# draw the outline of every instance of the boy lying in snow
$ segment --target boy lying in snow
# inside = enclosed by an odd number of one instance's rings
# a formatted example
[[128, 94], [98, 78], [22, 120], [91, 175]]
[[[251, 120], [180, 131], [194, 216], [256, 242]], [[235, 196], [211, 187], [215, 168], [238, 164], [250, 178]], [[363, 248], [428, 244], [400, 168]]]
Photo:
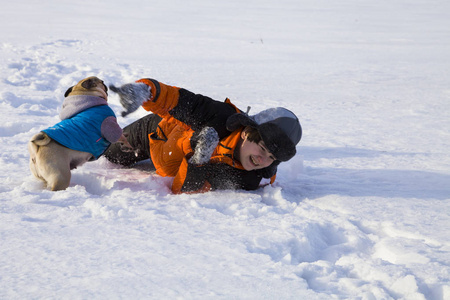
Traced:
[[229, 99], [219, 102], [208, 97], [193, 93], [185, 89], [169, 86], [152, 79], [140, 79], [134, 83], [126, 84], [120, 87], [110, 86], [111, 90], [119, 94], [121, 103], [126, 110], [121, 115], [125, 116], [142, 106], [145, 110], [154, 112], [125, 127], [124, 131], [130, 144], [137, 151], [134, 153], [122, 151], [120, 143], [112, 144], [104, 154], [110, 161], [126, 166], [130, 166], [142, 160], [151, 159], [158, 175], [175, 177], [171, 188], [174, 193], [191, 192], [203, 192], [213, 189], [240, 189], [253, 190], [258, 188], [262, 178], [271, 178], [271, 184], [275, 179], [278, 164], [292, 158], [296, 153], [296, 145], [301, 140], [302, 131], [299, 121], [293, 112], [281, 107], [267, 109], [253, 116], [248, 116], [231, 103]]

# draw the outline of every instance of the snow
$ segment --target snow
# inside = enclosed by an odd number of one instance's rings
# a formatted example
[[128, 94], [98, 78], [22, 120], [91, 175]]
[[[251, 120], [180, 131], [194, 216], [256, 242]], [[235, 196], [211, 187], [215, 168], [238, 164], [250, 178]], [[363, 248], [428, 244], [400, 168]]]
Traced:
[[[442, 0], [357, 1], [259, 0], [234, 1], [176, 0], [154, 1], [40, 1], [5, 1], [0, 11], [0, 144], [0, 299], [376, 299], [450, 299], [450, 2]], [[172, 179], [159, 177], [144, 164], [135, 169], [123, 169], [102, 158], [75, 169], [69, 189], [52, 193], [30, 174], [26, 144], [33, 134], [56, 123], [66, 89], [91, 74], [102, 78], [106, 83], [118, 85], [149, 77], [224, 101], [227, 96], [244, 111], [249, 105], [253, 114], [270, 107], [283, 106], [295, 112], [303, 125], [303, 136], [293, 160], [280, 165], [276, 183], [254, 191], [218, 191], [205, 194], [171, 195], [169, 187]], [[147, 114], [142, 108], [123, 119], [118, 97], [111, 92], [109, 101], [122, 127]]]

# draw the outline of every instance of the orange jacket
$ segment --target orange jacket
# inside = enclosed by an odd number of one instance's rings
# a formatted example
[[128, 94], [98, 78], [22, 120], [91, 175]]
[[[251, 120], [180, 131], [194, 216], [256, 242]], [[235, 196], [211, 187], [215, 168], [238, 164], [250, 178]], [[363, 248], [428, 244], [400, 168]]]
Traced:
[[[172, 186], [173, 193], [207, 191], [211, 189], [217, 189], [240, 188], [250, 190], [258, 188], [260, 182], [263, 177], [272, 177], [276, 171], [276, 165], [267, 170], [246, 171], [235, 157], [235, 151], [240, 139], [242, 128], [232, 132], [228, 131], [225, 124], [228, 117], [240, 111], [227, 98], [225, 102], [220, 102], [204, 96], [193, 93], [181, 88], [166, 85], [152, 79], [141, 79], [136, 82], [142, 82], [151, 86], [152, 97], [143, 103], [143, 108], [157, 114], [163, 118], [155, 132], [149, 133], [151, 159], [156, 169], [157, 175], [175, 177]], [[209, 163], [201, 166], [189, 164], [188, 159], [192, 156], [196, 141], [194, 133], [206, 126], [213, 127], [218, 132], [220, 141], [213, 153]]]

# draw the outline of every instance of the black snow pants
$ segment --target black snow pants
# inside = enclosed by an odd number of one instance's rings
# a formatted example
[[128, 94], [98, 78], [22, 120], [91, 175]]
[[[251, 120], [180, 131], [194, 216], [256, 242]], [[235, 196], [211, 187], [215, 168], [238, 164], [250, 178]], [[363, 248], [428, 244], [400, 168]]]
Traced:
[[110, 145], [103, 155], [111, 162], [125, 166], [130, 166], [140, 161], [150, 159], [149, 134], [156, 131], [158, 125], [162, 118], [155, 114], [150, 114], [139, 119], [123, 128], [123, 132], [129, 142], [135, 151], [127, 152], [122, 151], [121, 144], [117, 142]]

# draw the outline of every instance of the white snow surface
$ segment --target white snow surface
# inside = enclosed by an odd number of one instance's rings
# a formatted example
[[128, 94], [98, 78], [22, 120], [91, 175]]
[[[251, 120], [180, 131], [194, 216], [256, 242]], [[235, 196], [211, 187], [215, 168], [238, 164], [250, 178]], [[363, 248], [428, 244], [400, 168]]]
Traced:
[[[0, 11], [0, 246], [0, 299], [423, 299], [450, 300], [450, 2], [446, 0], [332, 1], [319, 0], [139, 1], [107, 1], [25, 0], [3, 2]], [[253, 114], [270, 107], [283, 106], [293, 111], [302, 123], [303, 137], [292, 160], [280, 165], [276, 183], [253, 191], [215, 191], [204, 194], [174, 195], [170, 192], [171, 179], [158, 176], [144, 164], [138, 169], [121, 168], [102, 158], [75, 169], [69, 189], [52, 193], [30, 174], [27, 144], [32, 135], [56, 123], [66, 89], [92, 74], [109, 84], [119, 85], [148, 77], [220, 100], [228, 97], [244, 111], [249, 105]], [[123, 119], [118, 96], [111, 92], [109, 101], [122, 127], [147, 114], [142, 108]]]

